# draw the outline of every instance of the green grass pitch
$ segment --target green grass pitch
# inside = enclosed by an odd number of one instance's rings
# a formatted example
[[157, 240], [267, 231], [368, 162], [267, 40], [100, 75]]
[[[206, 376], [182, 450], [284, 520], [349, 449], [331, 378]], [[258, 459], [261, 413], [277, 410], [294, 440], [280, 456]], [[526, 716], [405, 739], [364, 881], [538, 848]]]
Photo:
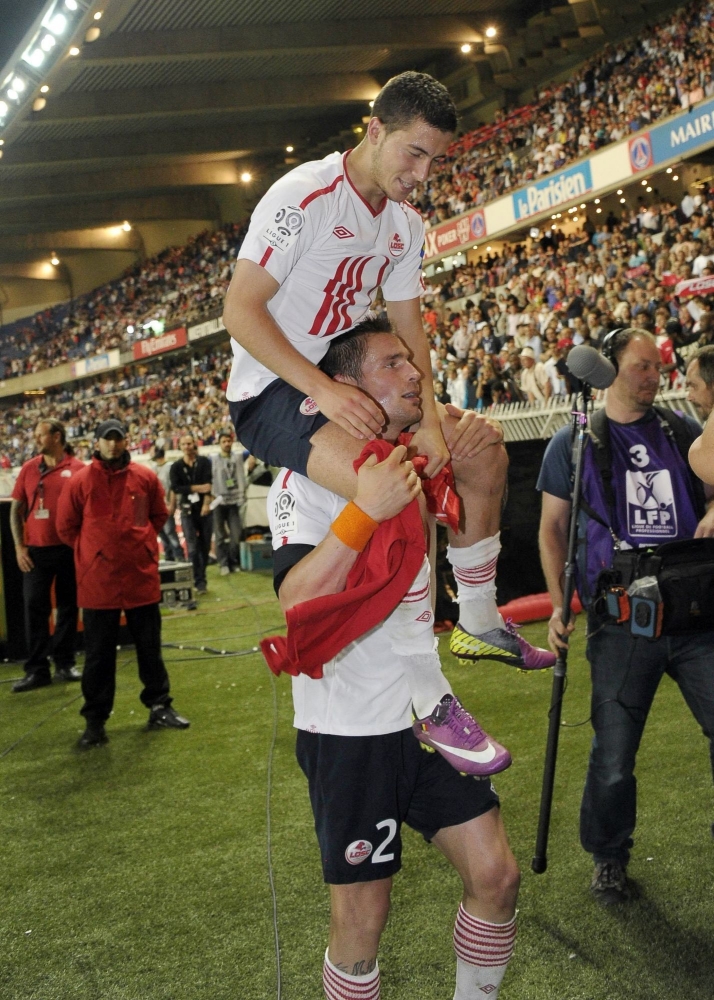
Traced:
[[[176, 707], [193, 722], [188, 732], [148, 732], [131, 650], [122, 650], [115, 711], [108, 724], [109, 745], [83, 754], [73, 749], [80, 732], [78, 686], [62, 685], [14, 696], [7, 681], [19, 675], [17, 665], [0, 665], [0, 754], [0, 794], [0, 1000], [269, 1000], [277, 996], [276, 965], [266, 847], [266, 790], [275, 696], [278, 714], [271, 801], [272, 843], [284, 1000], [319, 1000], [328, 911], [305, 784], [294, 759], [289, 680], [274, 683], [259, 654], [220, 659], [190, 650], [166, 650]], [[639, 885], [639, 899], [624, 909], [602, 910], [588, 896], [591, 862], [578, 845], [578, 812], [590, 737], [590, 725], [562, 730], [548, 868], [542, 877], [531, 872], [552, 675], [523, 675], [496, 663], [464, 668], [453, 661], [441, 639], [443, 659], [454, 688], [490, 732], [511, 749], [515, 764], [496, 781], [511, 843], [523, 871], [517, 950], [500, 994], [506, 1000], [649, 1000], [714, 998], [714, 845], [710, 831], [714, 808], [706, 744], [675, 687], [666, 677], [657, 696], [639, 756], [639, 822], [630, 873]], [[392, 911], [380, 954], [384, 1000], [451, 1000], [455, 963], [450, 938], [459, 892], [457, 878], [435, 849], [406, 829], [403, 870], [395, 880]], [[164, 641], [246, 651], [283, 622], [266, 573], [221, 577], [211, 570], [209, 593], [195, 613], [175, 613], [164, 618]], [[588, 683], [581, 624], [571, 654], [563, 720], [574, 724], [588, 717]], [[525, 628], [529, 639], [544, 642], [544, 624]]]

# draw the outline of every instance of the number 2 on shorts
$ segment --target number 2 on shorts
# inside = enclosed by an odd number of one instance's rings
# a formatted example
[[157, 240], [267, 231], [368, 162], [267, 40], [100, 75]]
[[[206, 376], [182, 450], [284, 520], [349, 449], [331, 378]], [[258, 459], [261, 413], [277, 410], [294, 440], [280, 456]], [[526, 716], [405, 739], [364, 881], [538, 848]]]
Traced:
[[388, 862], [394, 860], [394, 853], [385, 854], [384, 851], [394, 838], [397, 831], [397, 822], [393, 819], [386, 819], [376, 824], [376, 829], [380, 830], [386, 827], [388, 830], [387, 836], [379, 846], [372, 856], [372, 863]]

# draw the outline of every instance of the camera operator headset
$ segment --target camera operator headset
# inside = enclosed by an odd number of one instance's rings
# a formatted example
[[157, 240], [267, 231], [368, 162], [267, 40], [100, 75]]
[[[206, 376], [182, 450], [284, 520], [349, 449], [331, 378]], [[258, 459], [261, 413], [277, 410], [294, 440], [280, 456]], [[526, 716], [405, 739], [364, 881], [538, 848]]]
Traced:
[[[659, 391], [661, 360], [653, 336], [639, 329], [617, 329], [604, 339], [602, 352], [616, 367], [616, 378], [608, 390], [605, 406], [594, 413], [584, 456], [577, 564], [578, 589], [589, 620], [587, 653], [592, 675], [592, 723], [595, 733], [581, 811], [581, 844], [595, 859], [592, 893], [605, 903], [628, 898], [626, 873], [636, 816], [635, 759], [645, 721], [660, 679], [667, 671], [679, 685], [688, 704], [708, 738], [714, 735], [714, 678], [710, 653], [714, 640], [714, 514], [704, 513], [704, 491], [687, 464], [688, 447], [701, 431], [695, 420], [652, 405]], [[543, 495], [540, 540], [542, 563], [554, 607], [548, 636], [554, 647], [562, 645], [562, 577], [570, 511], [572, 459], [569, 428], [564, 428], [550, 440], [537, 484]]]

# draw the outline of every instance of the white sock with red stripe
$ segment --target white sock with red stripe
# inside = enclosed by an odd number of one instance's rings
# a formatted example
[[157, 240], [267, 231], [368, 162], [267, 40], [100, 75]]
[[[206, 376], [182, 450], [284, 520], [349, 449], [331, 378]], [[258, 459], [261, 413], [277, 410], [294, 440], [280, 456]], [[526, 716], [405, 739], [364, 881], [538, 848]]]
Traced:
[[328, 956], [329, 948], [325, 954], [323, 969], [323, 984], [326, 1000], [380, 1000], [380, 977], [378, 964], [372, 972], [364, 976], [357, 976], [349, 975], [332, 964]]
[[495, 924], [478, 919], [469, 914], [461, 903], [457, 916], [454, 929], [454, 947], [457, 957], [457, 968], [455, 1000], [481, 1000], [486, 996], [491, 1000], [496, 1000], [509, 961], [513, 952], [516, 933], [515, 917], [505, 924]]
[[459, 621], [465, 630], [475, 635], [480, 635], [493, 629], [505, 627], [496, 603], [496, 566], [501, 547], [500, 532], [468, 547], [460, 548], [449, 545], [447, 551], [447, 557], [452, 566], [458, 589]]

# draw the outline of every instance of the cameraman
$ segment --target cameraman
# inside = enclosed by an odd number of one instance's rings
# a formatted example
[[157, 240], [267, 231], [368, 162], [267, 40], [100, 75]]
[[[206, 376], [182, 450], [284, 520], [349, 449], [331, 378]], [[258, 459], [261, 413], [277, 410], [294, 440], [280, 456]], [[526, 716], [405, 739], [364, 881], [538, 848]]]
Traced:
[[[607, 393], [605, 408], [594, 414], [584, 456], [577, 567], [579, 595], [588, 612], [587, 656], [591, 666], [593, 739], [580, 817], [580, 835], [583, 848], [594, 856], [595, 868], [590, 890], [604, 904], [625, 901], [631, 894], [626, 875], [636, 818], [635, 760], [645, 722], [660, 680], [666, 671], [679, 686], [687, 703], [708, 739], [711, 757], [714, 732], [714, 672], [712, 668], [714, 617], [711, 629], [650, 639], [632, 635], [630, 621], [619, 624], [607, 614], [605, 603], [606, 572], [620, 567], [625, 590], [635, 576], [636, 550], [678, 540], [714, 536], [714, 511], [705, 512], [704, 489], [687, 465], [686, 451], [702, 430], [695, 421], [652, 406], [660, 385], [661, 359], [653, 337], [643, 330], [625, 329], [608, 335], [603, 350], [617, 366], [617, 375]], [[566, 560], [571, 502], [571, 430], [565, 427], [554, 436], [545, 453], [538, 484], [543, 495], [540, 535], [541, 561], [554, 608], [549, 627], [549, 641], [553, 649], [564, 648], [566, 635], [573, 627], [562, 624], [562, 578]]]

